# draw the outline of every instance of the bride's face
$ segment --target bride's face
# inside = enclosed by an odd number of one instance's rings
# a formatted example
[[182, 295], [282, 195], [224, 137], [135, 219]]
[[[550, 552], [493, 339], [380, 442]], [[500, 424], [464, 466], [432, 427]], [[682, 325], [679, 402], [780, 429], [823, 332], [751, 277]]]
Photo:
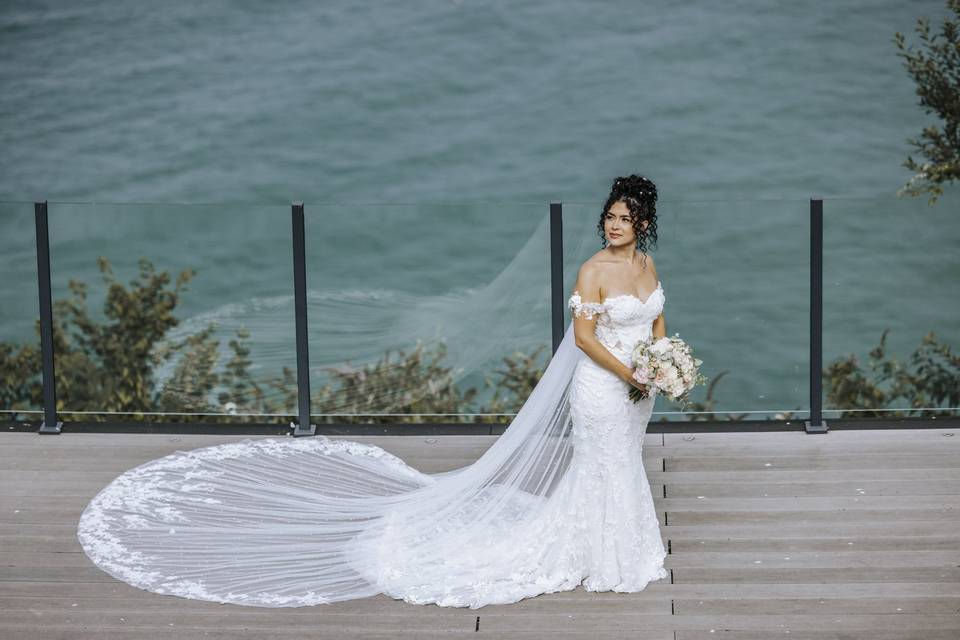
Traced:
[[[636, 235], [629, 209], [624, 201], [621, 200], [614, 203], [604, 215], [604, 229], [608, 245], [620, 246], [632, 244], [636, 242]], [[641, 224], [644, 229], [647, 223], [644, 221]]]

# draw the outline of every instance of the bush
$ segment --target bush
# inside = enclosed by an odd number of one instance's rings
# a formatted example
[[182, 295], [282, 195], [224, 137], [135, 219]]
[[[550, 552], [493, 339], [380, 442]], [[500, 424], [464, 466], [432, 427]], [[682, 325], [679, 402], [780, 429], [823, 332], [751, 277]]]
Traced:
[[[166, 272], [157, 274], [147, 259], [139, 260], [140, 273], [128, 289], [117, 281], [106, 258], [97, 261], [108, 290], [103, 309], [108, 322], [99, 324], [89, 317], [86, 307], [87, 289], [85, 283], [69, 280], [70, 298], [53, 303], [57, 412], [65, 421], [101, 421], [122, 419], [149, 422], [195, 421], [189, 414], [231, 414], [202, 416], [205, 423], [261, 421], [270, 414], [268, 421], [287, 424], [293, 417], [298, 397], [295, 371], [285, 366], [279, 376], [255, 381], [249, 373], [249, 332], [241, 327], [229, 344], [233, 355], [219, 374], [219, 341], [213, 337], [215, 324], [173, 343], [161, 342], [168, 331], [180, 323], [173, 313], [195, 270], [187, 269], [178, 276], [173, 290], [165, 290], [171, 279]], [[490, 406], [472, 407], [478, 389], [459, 390], [450, 369], [440, 365], [447, 348], [441, 343], [430, 353], [419, 342], [411, 354], [401, 351], [395, 362], [388, 351], [380, 361], [356, 369], [348, 366], [327, 369], [336, 381], [311, 394], [312, 413], [382, 414], [454, 414], [514, 412], [520, 407], [544, 371], [534, 362], [535, 355], [504, 358], [507, 368], [496, 382], [485, 378], [485, 385], [495, 388]], [[0, 343], [0, 403], [7, 408], [24, 410], [42, 406], [41, 357], [38, 346]], [[456, 416], [327, 416], [323, 422], [457, 422]], [[153, 371], [179, 356], [172, 376], [158, 389]], [[509, 422], [509, 417], [473, 416], [476, 422]], [[215, 405], [208, 400], [214, 389], [222, 386]], [[39, 319], [34, 326], [39, 337]]]
[[[960, 398], [960, 358], [952, 353], [950, 347], [938, 342], [933, 331], [926, 334], [906, 365], [887, 355], [886, 344], [888, 329], [882, 333], [879, 345], [869, 352], [869, 368], [874, 377], [870, 380], [861, 367], [855, 355], [849, 355], [835, 360], [825, 369], [824, 378], [827, 405], [854, 411], [844, 411], [840, 416], [848, 413], [855, 417], [934, 417], [945, 412], [931, 407], [956, 407]], [[898, 404], [906, 408], [894, 409]]]

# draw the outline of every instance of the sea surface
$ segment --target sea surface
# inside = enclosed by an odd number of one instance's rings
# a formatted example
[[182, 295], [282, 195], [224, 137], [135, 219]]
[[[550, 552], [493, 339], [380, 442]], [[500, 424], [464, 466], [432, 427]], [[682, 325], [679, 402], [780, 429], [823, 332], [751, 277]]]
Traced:
[[[67, 298], [71, 279], [87, 283], [90, 315], [103, 319], [104, 281], [96, 260], [105, 256], [123, 286], [138, 276], [141, 257], [174, 278], [185, 269], [198, 270], [181, 294], [173, 340], [216, 321], [223, 348], [240, 325], [250, 329], [255, 375], [273, 375], [295, 365], [290, 204], [302, 200], [306, 215], [311, 362], [319, 385], [325, 367], [374, 362], [388, 350], [411, 350], [418, 340], [443, 339], [458, 382], [476, 385], [510, 352], [549, 348], [549, 202], [564, 203], [565, 290], [572, 291], [578, 265], [602, 246], [594, 226], [615, 176], [645, 174], [658, 186], [658, 243], [650, 249], [666, 295], [667, 329], [691, 342], [715, 384], [710, 400], [715, 411], [749, 419], [808, 407], [809, 199], [824, 198], [824, 363], [854, 353], [864, 367], [886, 328], [889, 353], [905, 362], [928, 331], [956, 349], [960, 332], [958, 191], [952, 186], [938, 203], [896, 195], [912, 174], [901, 163], [916, 152], [908, 141], [939, 120], [922, 107], [893, 40], [896, 31], [917, 47], [916, 20], [927, 16], [935, 33], [948, 12], [943, 2], [890, 0], [681, 2], [187, 2], [3, 2], [0, 16], [0, 342], [38, 342], [33, 324], [38, 316], [33, 201], [49, 200], [54, 299]], [[676, 419], [675, 407], [658, 400], [660, 417]]]

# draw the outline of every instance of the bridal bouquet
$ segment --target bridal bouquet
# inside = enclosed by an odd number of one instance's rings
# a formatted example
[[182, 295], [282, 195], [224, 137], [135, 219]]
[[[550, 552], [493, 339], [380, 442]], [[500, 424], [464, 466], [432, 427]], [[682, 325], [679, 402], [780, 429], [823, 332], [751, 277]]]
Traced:
[[[648, 393], [654, 391], [664, 393], [671, 401], [684, 400], [695, 385], [705, 383], [707, 379], [699, 370], [702, 360], [693, 357], [690, 346], [680, 338], [678, 333], [671, 337], [652, 338], [638, 342], [631, 354], [631, 361], [635, 367], [633, 378], [640, 383], [648, 385]], [[632, 385], [628, 395], [635, 403], [649, 396]]]

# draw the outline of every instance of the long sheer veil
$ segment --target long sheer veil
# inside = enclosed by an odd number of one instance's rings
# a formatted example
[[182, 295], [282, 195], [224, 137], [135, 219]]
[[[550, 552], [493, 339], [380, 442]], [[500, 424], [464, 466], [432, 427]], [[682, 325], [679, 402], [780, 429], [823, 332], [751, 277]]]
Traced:
[[384, 593], [415, 601], [417, 592], [461, 594], [538, 570], [511, 556], [519, 540], [545, 534], [536, 528], [540, 514], [571, 460], [570, 382], [583, 352], [575, 345], [572, 322], [538, 383], [504, 433], [472, 464], [443, 473], [423, 473], [379, 447], [330, 437], [251, 439], [176, 453], [147, 462], [122, 474], [96, 495], [81, 515], [77, 534], [85, 552], [103, 570], [122, 581], [150, 591], [196, 599], [266, 607], [296, 607], [347, 600]]

